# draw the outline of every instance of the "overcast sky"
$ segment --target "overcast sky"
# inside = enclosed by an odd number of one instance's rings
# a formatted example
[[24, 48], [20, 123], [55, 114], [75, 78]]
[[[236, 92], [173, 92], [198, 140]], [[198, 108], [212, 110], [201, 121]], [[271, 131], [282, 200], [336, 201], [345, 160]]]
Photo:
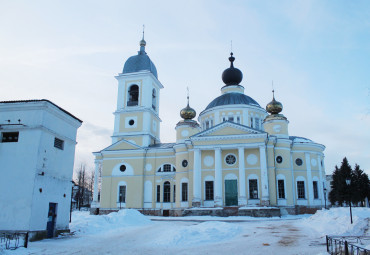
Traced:
[[186, 87], [190, 88], [190, 105], [199, 113], [218, 95], [223, 84], [221, 74], [229, 65], [230, 41], [233, 40], [234, 64], [244, 73], [242, 84], [245, 88], [245, 93], [254, 99], [263, 107], [272, 100], [271, 83], [273, 79], [276, 99], [284, 105], [283, 114], [289, 119], [289, 135], [302, 136], [326, 146], [325, 155], [326, 173], [330, 174], [346, 155], [352, 167], [356, 163], [370, 175], [370, 5], [369, 1], [221, 1], [72, 1], [67, 0], [53, 1], [12, 1], [0, 0], [0, 100], [48, 99], [84, 121], [78, 131], [75, 162], [76, 169], [83, 162], [92, 170], [94, 166], [92, 152], [101, 150], [110, 144], [113, 131], [113, 113], [116, 107], [117, 82], [114, 76], [121, 72], [127, 58], [137, 54], [142, 33], [142, 25], [145, 24], [146, 51], [156, 66], [159, 80], [164, 86], [160, 94], [161, 142], [175, 142], [175, 125], [180, 120], [179, 111], [186, 106]]

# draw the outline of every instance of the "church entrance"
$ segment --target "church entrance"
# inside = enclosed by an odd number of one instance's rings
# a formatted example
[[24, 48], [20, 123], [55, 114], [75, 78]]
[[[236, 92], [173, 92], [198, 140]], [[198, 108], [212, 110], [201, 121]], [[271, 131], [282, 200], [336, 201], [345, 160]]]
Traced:
[[237, 180], [225, 180], [225, 205], [228, 206], [236, 206], [238, 205], [238, 201], [237, 184]]

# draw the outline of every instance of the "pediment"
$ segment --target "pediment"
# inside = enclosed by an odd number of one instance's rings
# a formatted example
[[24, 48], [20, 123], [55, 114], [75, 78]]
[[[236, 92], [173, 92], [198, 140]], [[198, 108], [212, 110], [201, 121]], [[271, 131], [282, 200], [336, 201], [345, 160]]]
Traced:
[[231, 122], [226, 121], [211, 128], [207, 130], [201, 132], [191, 137], [194, 138], [208, 137], [217, 136], [230, 136], [245, 135], [249, 135], [264, 134], [265, 132], [260, 130], [254, 129], [246, 126]]
[[102, 151], [109, 151], [126, 150], [134, 150], [141, 149], [141, 147], [135, 144], [124, 139], [121, 140], [109, 146]]

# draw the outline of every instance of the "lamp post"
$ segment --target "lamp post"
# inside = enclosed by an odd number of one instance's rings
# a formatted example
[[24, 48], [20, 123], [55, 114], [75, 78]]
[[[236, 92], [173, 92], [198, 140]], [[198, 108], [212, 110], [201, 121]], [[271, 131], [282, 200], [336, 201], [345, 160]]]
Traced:
[[[349, 202], [350, 210], [351, 224], [353, 224], [352, 216], [351, 203], [351, 189], [350, 191], [349, 189], [349, 195], [350, 197]], [[346, 181], [346, 183], [349, 188], [350, 189], [350, 187], [351, 182], [350, 178], [347, 178]]]
[[324, 207], [326, 210], [326, 198], [327, 190], [328, 189], [324, 188], [324, 197], [325, 207]]

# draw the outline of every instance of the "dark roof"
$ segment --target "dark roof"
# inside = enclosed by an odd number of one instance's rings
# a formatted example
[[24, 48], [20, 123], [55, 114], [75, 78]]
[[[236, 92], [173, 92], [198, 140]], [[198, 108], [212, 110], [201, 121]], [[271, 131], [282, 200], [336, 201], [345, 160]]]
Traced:
[[207, 110], [211, 108], [224, 105], [243, 104], [250, 105], [258, 107], [260, 107], [260, 105], [253, 99], [245, 94], [232, 92], [233, 93], [226, 93], [216, 98], [207, 106], [205, 110]]
[[63, 112], [67, 114], [75, 119], [81, 123], [82, 123], [82, 120], [79, 119], [67, 111], [50, 101], [46, 99], [35, 99], [33, 100], [23, 100], [5, 101], [0, 101], [0, 103], [4, 103], [8, 104], [15, 103], [21, 103], [38, 102], [47, 102], [53, 105], [59, 109]]
[[141, 71], [145, 70], [150, 71], [158, 80], [157, 70], [154, 64], [150, 59], [148, 55], [144, 52], [140, 51], [138, 55], [132, 56], [125, 62], [124, 67], [122, 72], [123, 74], [128, 73], [132, 73]]
[[168, 148], [172, 148], [177, 144], [175, 143], [160, 143], [156, 144], [152, 144], [147, 147], [150, 148], [161, 148], [163, 149]]

